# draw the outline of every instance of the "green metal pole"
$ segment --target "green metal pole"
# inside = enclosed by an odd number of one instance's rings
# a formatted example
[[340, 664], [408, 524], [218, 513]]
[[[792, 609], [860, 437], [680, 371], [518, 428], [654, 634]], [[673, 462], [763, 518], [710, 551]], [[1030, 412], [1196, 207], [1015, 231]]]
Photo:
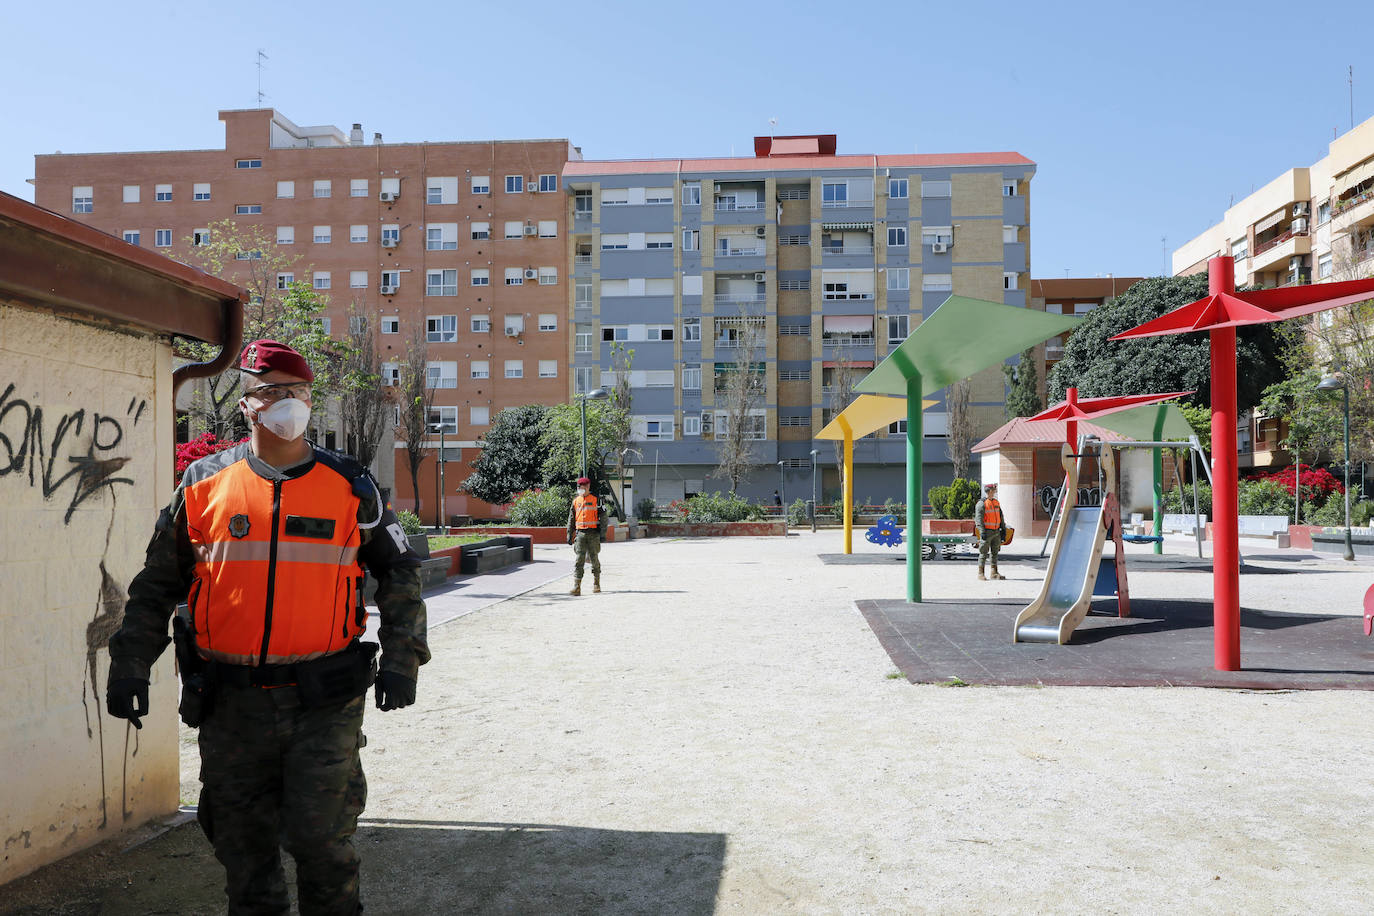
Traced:
[[907, 381], [907, 431], [906, 450], [907, 472], [907, 568], [908, 572], [907, 597], [908, 602], [922, 602], [921, 576], [922, 512], [923, 476], [922, 381], [920, 373], [912, 366]]
[[1349, 399], [1349, 380], [1347, 376], [1343, 379], [1344, 431], [1344, 458], [1345, 468], [1344, 473], [1345, 545], [1344, 560], [1349, 561], [1354, 561], [1354, 557], [1350, 512], [1350, 422]]
[[[1153, 536], [1160, 539], [1163, 535], [1163, 468], [1161, 448], [1153, 448], [1152, 452], [1153, 492]], [[1165, 411], [1161, 406], [1156, 412], [1156, 419], [1154, 429], [1154, 441], [1162, 441]], [[1152, 552], [1157, 555], [1162, 554], [1162, 540], [1155, 540], [1152, 545]]]

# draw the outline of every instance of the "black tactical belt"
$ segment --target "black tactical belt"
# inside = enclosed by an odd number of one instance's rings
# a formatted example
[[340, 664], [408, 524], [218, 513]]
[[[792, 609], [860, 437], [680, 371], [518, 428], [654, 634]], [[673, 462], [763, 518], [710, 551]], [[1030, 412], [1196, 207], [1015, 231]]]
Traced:
[[222, 685], [237, 687], [260, 687], [267, 688], [298, 684], [302, 678], [307, 678], [320, 668], [337, 666], [342, 660], [342, 656], [361, 651], [356, 641], [339, 652], [303, 662], [284, 664], [257, 666], [237, 665], [217, 662], [213, 663], [215, 680]]

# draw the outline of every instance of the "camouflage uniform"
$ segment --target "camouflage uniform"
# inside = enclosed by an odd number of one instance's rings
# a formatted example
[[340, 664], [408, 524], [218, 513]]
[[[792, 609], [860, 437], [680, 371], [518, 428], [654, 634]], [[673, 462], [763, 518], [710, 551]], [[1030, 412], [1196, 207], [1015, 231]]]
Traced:
[[[225, 870], [230, 913], [289, 913], [289, 903], [278, 845], [283, 845], [296, 861], [300, 913], [358, 913], [358, 857], [351, 840], [366, 799], [366, 784], [360, 761], [364, 696], [317, 706], [304, 706], [296, 687], [219, 686], [214, 691], [212, 712], [199, 728], [202, 789], [197, 817]], [[195, 559], [188, 534], [183, 491], [179, 488], [157, 522], [143, 570], [132, 581], [121, 629], [110, 639], [110, 683], [121, 677], [147, 679], [152, 665], [169, 642], [167, 625], [177, 603], [185, 599], [194, 577]], [[375, 600], [380, 613], [381, 668], [416, 680], [419, 666], [430, 659], [417, 556], [387, 531], [396, 519], [390, 508], [382, 506], [375, 483], [368, 477], [357, 516], [369, 522], [381, 516], [375, 527], [362, 528], [358, 559], [379, 583]], [[244, 459], [262, 476], [288, 479], [306, 473], [313, 460], [282, 472], [243, 452], [247, 444], [206, 458], [187, 469], [186, 480], [194, 479], [199, 463]], [[354, 469], [361, 480], [367, 472], [349, 458], [315, 447], [315, 459]]]
[[[575, 501], [570, 508], [567, 529], [568, 543], [574, 546], [575, 554], [574, 585], [573, 594], [579, 594], [587, 560], [591, 563], [595, 591], [600, 591], [600, 581], [601, 567], [599, 559], [599, 553], [601, 541], [601, 521], [602, 515], [598, 512], [598, 525], [594, 528], [578, 528], [576, 516], [577, 507]], [[597, 500], [598, 509], [601, 510], [600, 500]]]
[[979, 544], [979, 579], [984, 578], [984, 568], [990, 557], [991, 565], [991, 574], [994, 579], [1005, 579], [998, 571], [998, 560], [1000, 549], [1007, 532], [1005, 516], [1000, 509], [1000, 500], [998, 511], [1000, 522], [998, 527], [990, 530], [985, 527], [984, 511], [988, 497], [996, 499], [995, 493], [989, 493], [985, 488], [985, 496], [974, 505], [973, 519]]

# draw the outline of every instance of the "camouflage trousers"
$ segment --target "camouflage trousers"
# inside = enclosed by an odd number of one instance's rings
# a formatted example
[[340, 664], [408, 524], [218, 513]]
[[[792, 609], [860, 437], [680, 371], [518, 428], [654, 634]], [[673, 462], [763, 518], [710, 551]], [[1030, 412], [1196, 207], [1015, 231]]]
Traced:
[[585, 565], [589, 559], [594, 577], [599, 577], [601, 570], [599, 558], [600, 540], [596, 529], [577, 530], [575, 537], [574, 547], [575, 553], [575, 563], [574, 578], [579, 581], [583, 578]]
[[300, 914], [356, 914], [359, 910], [358, 857], [351, 840], [366, 801], [366, 783], [360, 760], [364, 697], [323, 707], [303, 708], [295, 688], [220, 687], [213, 711], [200, 728], [201, 784], [198, 819], [225, 870], [230, 914], [289, 914], [290, 906], [280, 852], [283, 846], [295, 860]]
[[994, 571], [997, 569], [998, 558], [1002, 541], [1002, 534], [1000, 529], [996, 529], [979, 538], [979, 562], [980, 570], [985, 565], [990, 553], [991, 559], [991, 565]]

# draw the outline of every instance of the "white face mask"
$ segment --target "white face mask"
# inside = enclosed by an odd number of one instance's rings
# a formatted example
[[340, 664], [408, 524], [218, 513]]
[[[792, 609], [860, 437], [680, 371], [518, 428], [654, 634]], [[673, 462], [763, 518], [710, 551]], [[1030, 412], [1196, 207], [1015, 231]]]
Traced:
[[288, 398], [276, 402], [265, 409], [257, 412], [256, 422], [283, 440], [292, 441], [301, 437], [306, 430], [310, 417], [310, 407], [303, 401], [293, 398]]
[[577, 492], [580, 496], [584, 496], [588, 495], [588, 489], [584, 487], [580, 487]]

